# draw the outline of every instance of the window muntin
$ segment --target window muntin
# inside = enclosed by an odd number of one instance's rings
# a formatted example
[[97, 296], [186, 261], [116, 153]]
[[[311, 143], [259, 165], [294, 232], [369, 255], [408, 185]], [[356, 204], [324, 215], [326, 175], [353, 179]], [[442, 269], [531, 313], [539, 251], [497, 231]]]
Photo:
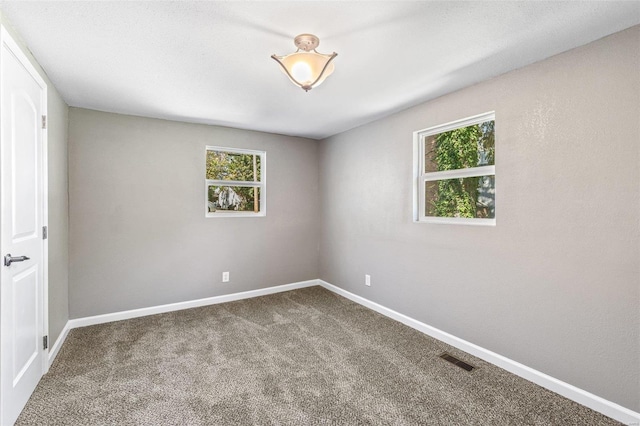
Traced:
[[414, 205], [414, 220], [420, 222], [495, 225], [495, 114], [492, 112], [419, 131], [414, 133], [415, 155], [416, 167]]
[[207, 217], [252, 216], [264, 216], [266, 212], [265, 197], [266, 186], [265, 179], [265, 167], [266, 153], [262, 151], [247, 150], [243, 149], [206, 146], [205, 188], [205, 211]]

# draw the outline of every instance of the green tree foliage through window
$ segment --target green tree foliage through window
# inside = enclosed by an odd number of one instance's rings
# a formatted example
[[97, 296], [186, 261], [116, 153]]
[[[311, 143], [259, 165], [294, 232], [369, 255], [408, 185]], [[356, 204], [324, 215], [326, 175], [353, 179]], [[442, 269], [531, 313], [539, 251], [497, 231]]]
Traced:
[[[479, 124], [460, 128], [434, 135], [425, 140], [425, 172], [458, 170], [495, 164], [495, 121], [488, 121]], [[454, 178], [427, 182], [426, 191], [427, 211], [429, 216], [446, 217], [479, 218], [495, 218], [495, 176], [477, 176], [475, 177]]]
[[[249, 182], [256, 182], [260, 181], [260, 156], [253, 154], [245, 154], [221, 151], [207, 150], [206, 179], [215, 180], [227, 180]], [[254, 172], [254, 159], [255, 161], [255, 175]]]
[[[260, 188], [253, 184], [261, 182], [261, 155], [252, 153], [240, 153], [218, 150], [207, 150], [206, 163], [206, 180], [217, 182], [208, 186], [208, 193], [209, 211], [226, 210], [259, 212]], [[234, 184], [225, 185], [223, 181], [233, 182]]]

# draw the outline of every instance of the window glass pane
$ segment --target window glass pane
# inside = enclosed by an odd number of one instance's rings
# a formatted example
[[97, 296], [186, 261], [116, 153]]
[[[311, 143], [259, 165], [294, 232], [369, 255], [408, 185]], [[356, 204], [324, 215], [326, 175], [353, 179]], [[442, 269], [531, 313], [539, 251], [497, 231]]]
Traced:
[[425, 137], [424, 142], [424, 173], [468, 168], [495, 164], [495, 123], [494, 120]]
[[260, 156], [256, 154], [244, 154], [221, 151], [208, 150], [206, 161], [206, 179], [213, 180], [228, 180], [256, 182], [260, 182], [261, 172], [261, 167]]
[[260, 210], [259, 200], [260, 202], [260, 188], [256, 187], [227, 186], [208, 185], [208, 212], [232, 211], [247, 212], [253, 212], [258, 213]]
[[425, 215], [435, 217], [487, 218], [495, 218], [495, 176], [485, 176], [429, 181], [425, 181]]

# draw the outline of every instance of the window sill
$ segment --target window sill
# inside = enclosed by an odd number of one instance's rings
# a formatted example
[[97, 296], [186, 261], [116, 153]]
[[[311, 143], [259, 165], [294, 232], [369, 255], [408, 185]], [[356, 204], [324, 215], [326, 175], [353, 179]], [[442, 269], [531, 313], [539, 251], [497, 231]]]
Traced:
[[221, 212], [219, 213], [206, 213], [205, 216], [207, 218], [226, 218], [247, 217], [265, 217], [267, 213], [261, 212], [262, 213], [244, 212]]
[[496, 219], [461, 218], [454, 218], [432, 217], [425, 217], [412, 222], [419, 224], [438, 224], [461, 225], [484, 226], [496, 226]]

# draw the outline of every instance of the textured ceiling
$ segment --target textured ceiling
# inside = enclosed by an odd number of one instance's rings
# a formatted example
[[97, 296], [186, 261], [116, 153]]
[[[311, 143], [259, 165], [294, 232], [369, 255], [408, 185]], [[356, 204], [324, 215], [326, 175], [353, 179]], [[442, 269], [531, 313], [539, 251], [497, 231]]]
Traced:
[[[67, 103], [72, 106], [144, 116], [213, 124], [314, 138], [323, 138], [572, 48], [640, 23], [640, 2], [407, 2], [307, 2], [198, 2], [192, 1], [162, 2], [146, 1], [56, 2], [0, 1], [1, 10], [25, 41]], [[291, 84], [269, 55], [292, 53], [294, 35], [307, 32], [320, 36], [320, 53], [338, 52], [335, 71], [323, 85], [307, 93]]]

